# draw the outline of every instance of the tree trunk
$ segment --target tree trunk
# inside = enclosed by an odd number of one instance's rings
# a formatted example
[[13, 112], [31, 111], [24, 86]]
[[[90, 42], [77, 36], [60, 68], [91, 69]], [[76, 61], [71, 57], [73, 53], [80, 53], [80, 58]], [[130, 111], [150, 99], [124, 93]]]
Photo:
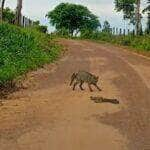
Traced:
[[149, 11], [148, 15], [147, 28], [147, 33], [150, 34], [150, 13]]
[[69, 29], [69, 33], [72, 38], [73, 36], [74, 30], [73, 29]]
[[140, 10], [141, 0], [136, 0], [136, 35], [140, 35], [141, 29], [141, 17]]
[[17, 0], [16, 16], [15, 23], [17, 25], [21, 25], [21, 16], [22, 4], [22, 0]]
[[80, 30], [76, 30], [75, 36], [76, 38]]
[[0, 22], [2, 19], [2, 13], [1, 4], [1, 0], [0, 1]]
[[4, 20], [3, 19], [3, 12], [5, 1], [6, 0], [1, 0], [3, 1], [0, 0], [1, 6], [0, 11], [0, 21]]

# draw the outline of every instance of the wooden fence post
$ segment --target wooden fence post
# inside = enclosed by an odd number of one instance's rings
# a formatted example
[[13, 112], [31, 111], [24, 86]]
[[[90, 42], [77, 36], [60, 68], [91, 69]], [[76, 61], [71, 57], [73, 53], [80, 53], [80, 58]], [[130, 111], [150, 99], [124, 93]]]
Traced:
[[122, 35], [122, 29], [120, 27], [119, 35]]
[[130, 34], [130, 30], [128, 28], [128, 36]]
[[124, 37], [126, 34], [126, 30], [124, 28], [123, 33]]
[[113, 35], [115, 35], [115, 27], [113, 27]]
[[118, 35], [118, 28], [116, 28], [116, 35]]
[[133, 32], [133, 36], [135, 36], [135, 31], [134, 28], [132, 34]]

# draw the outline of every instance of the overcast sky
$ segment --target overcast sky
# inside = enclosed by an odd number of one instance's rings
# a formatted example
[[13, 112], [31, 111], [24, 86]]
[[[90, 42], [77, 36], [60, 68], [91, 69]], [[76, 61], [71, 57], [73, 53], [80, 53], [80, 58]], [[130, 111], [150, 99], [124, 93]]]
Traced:
[[[110, 23], [112, 27], [123, 27], [127, 28], [129, 25], [122, 19], [122, 15], [121, 13], [117, 13], [114, 9], [114, 0], [23, 0], [23, 9], [22, 13], [26, 16], [32, 19], [36, 20], [40, 20], [41, 24], [49, 25], [48, 22], [48, 21], [45, 17], [46, 13], [49, 11], [54, 9], [59, 3], [64, 2], [68, 2], [72, 3], [81, 4], [88, 7], [91, 11], [99, 17], [101, 22], [105, 21], [103, 20], [108, 20]], [[6, 6], [8, 6], [13, 9], [15, 9], [17, 0], [6, 0]], [[142, 0], [143, 5], [145, 5], [146, 1], [147, 0]], [[53, 28], [49, 26], [49, 30], [53, 30]]]

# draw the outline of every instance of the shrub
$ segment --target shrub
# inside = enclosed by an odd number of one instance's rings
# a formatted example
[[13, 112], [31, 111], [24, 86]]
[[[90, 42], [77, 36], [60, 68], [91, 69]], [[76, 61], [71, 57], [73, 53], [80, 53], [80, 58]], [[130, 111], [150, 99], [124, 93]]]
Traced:
[[50, 37], [48, 37], [48, 35], [43, 34], [33, 29], [27, 28], [29, 29], [22, 29], [22, 28], [7, 24], [8, 23], [1, 23], [0, 26], [0, 85], [2, 85], [15, 79], [19, 76], [23, 74], [32, 69], [34, 69], [38, 67], [43, 65], [45, 63], [51, 62], [55, 60], [59, 54], [60, 51], [60, 47], [53, 42], [52, 42]]
[[41, 25], [37, 25], [36, 27], [35, 25], [35, 30], [36, 28], [39, 32], [46, 33], [48, 32], [48, 30], [47, 26]]

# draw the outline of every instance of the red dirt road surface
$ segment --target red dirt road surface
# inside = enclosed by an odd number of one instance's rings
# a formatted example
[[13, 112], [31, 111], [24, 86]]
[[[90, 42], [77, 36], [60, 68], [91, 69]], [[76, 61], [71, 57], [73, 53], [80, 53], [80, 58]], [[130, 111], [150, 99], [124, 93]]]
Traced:
[[[28, 87], [26, 90], [21, 90], [10, 95], [8, 100], [3, 100], [3, 106], [0, 106], [0, 150], [150, 150], [150, 59], [110, 45], [104, 44], [99, 44], [89, 41], [61, 40], [60, 41], [68, 50], [62, 58], [53, 64], [47, 65], [43, 68], [28, 74], [24, 85]], [[99, 92], [93, 86], [94, 92], [90, 92], [86, 83], [84, 86], [85, 90], [81, 91], [78, 87], [74, 92], [69, 85], [71, 76], [73, 72], [77, 72], [79, 70], [83, 70], [88, 71], [100, 77], [98, 85], [99, 85], [103, 91]], [[99, 96], [107, 98], [114, 98], [119, 100], [120, 104], [102, 103], [95, 103], [90, 100], [90, 96]]]

